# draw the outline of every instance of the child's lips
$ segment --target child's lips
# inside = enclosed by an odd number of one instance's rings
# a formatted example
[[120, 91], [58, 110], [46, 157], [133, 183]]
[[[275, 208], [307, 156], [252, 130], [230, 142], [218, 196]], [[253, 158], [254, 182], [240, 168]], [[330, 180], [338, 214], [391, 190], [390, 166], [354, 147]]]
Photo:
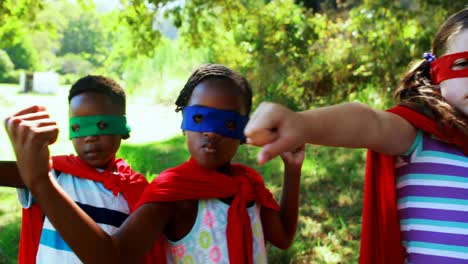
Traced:
[[101, 151], [97, 149], [90, 149], [92, 150], [88, 150], [84, 152], [87, 157], [92, 158], [97, 157]]
[[217, 148], [215, 144], [209, 143], [202, 145], [202, 148], [204, 152], [209, 154], [213, 154], [217, 152]]

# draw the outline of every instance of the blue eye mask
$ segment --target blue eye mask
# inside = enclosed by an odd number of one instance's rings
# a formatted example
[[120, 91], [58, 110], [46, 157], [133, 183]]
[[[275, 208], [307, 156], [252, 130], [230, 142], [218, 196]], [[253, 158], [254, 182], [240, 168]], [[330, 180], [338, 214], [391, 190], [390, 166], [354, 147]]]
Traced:
[[213, 108], [194, 105], [192, 106], [187, 106], [182, 109], [183, 117], [181, 128], [185, 130], [197, 132], [213, 132], [228, 137], [244, 141], [245, 137], [243, 131], [249, 119], [248, 116], [244, 116], [234, 111], [221, 110]]

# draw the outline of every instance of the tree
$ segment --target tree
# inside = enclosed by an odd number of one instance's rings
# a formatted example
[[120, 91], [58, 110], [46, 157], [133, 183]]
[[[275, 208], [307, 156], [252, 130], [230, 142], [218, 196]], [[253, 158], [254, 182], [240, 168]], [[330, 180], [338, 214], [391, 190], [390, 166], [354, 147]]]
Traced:
[[[160, 12], [173, 17], [180, 29], [181, 35], [189, 45], [197, 47], [207, 47], [210, 51], [210, 61], [223, 63], [240, 70], [252, 80], [257, 93], [256, 101], [267, 99], [282, 102], [294, 108], [304, 109], [314, 105], [320, 105], [339, 102], [345, 100], [369, 100], [377, 96], [382, 105], [389, 101], [391, 92], [397, 85], [398, 81], [410, 62], [419, 58], [422, 53], [430, 48], [430, 41], [437, 28], [447, 15], [461, 9], [465, 5], [457, 1], [449, 4], [445, 1], [436, 0], [428, 1], [407, 1], [359, 0], [342, 1], [334, 8], [335, 1], [250, 0], [242, 1], [200, 0], [187, 1], [184, 5], [175, 5], [176, 1], [148, 0], [150, 1], [124, 1], [123, 19], [132, 30], [132, 41], [140, 53], [150, 52], [159, 38], [153, 27], [154, 17]], [[325, 8], [317, 12], [310, 8], [311, 2], [325, 4]]]
[[[257, 92], [256, 101], [267, 99], [279, 101], [295, 108], [304, 108], [347, 100], [365, 100], [375, 95], [386, 101], [408, 64], [430, 48], [430, 41], [434, 32], [447, 15], [464, 7], [462, 0], [449, 3], [441, 0], [417, 1], [351, 0], [344, 1], [324, 0], [309, 1], [299, 0], [246, 0], [242, 1], [202, 0], [181, 1], [177, 0], [122, 0], [117, 30], [124, 33], [127, 45], [117, 44], [110, 54], [112, 58], [131, 58], [137, 55], [151, 55], [162, 35], [155, 27], [155, 18], [162, 16], [171, 17], [188, 46], [207, 48], [209, 56], [208, 61], [226, 64], [241, 71], [252, 81]], [[90, 15], [73, 19], [64, 32], [64, 41], [59, 54], [78, 53], [96, 61], [94, 54], [102, 54], [102, 33], [99, 29], [97, 20]], [[81, 0], [80, 4], [85, 5], [91, 1]], [[117, 64], [117, 68], [126, 63], [122, 60]]]
[[5, 0], [0, 2], [0, 38], [2, 41], [0, 44], [1, 48], [12, 44], [18, 42], [18, 37], [25, 30], [26, 26], [35, 21], [36, 16], [37, 12], [43, 8], [43, 1], [27, 0]]
[[14, 65], [13, 63], [6, 52], [4, 50], [0, 50], [0, 82], [9, 82], [11, 78], [11, 74], [14, 69]]
[[3, 48], [8, 54], [14, 64], [16, 69], [35, 70], [39, 64], [37, 52], [33, 47], [31, 43], [29, 38], [23, 35], [16, 44]]
[[2, 40], [0, 43], [0, 49], [4, 49], [8, 54], [16, 68], [29, 69], [34, 69], [37, 65], [37, 55], [32, 47], [28, 37], [29, 30], [38, 26], [39, 25], [35, 23], [36, 15], [43, 7], [43, 1], [25, 0], [6, 0], [4, 1], [0, 1], [0, 39]]
[[94, 55], [98, 54], [102, 50], [106, 43], [105, 42], [104, 30], [102, 28], [98, 18], [95, 14], [84, 12], [70, 19], [63, 31], [60, 47], [56, 55], [62, 56], [69, 53], [76, 54], [81, 54], [96, 63], [97, 59]]

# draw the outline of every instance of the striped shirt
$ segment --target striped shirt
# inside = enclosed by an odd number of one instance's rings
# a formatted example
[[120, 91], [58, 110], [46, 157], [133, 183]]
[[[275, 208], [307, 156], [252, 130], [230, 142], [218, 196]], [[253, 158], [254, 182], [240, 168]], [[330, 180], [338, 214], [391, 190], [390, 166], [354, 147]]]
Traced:
[[[64, 173], [60, 173], [56, 180], [63, 189], [102, 229], [109, 234], [114, 234], [130, 213], [130, 210], [126, 201], [121, 193], [114, 197], [113, 193], [105, 188], [102, 183], [77, 177]], [[39, 248], [36, 259], [38, 264], [47, 263], [82, 263], [55, 229], [52, 225], [46, 216], [41, 235]], [[25, 189], [18, 189], [18, 194], [19, 200], [24, 208], [30, 207], [34, 201], [29, 191]]]
[[433, 138], [419, 130], [414, 143], [408, 153], [396, 159], [396, 183], [398, 212], [403, 245], [407, 250], [406, 263], [456, 263], [468, 263], [468, 157], [459, 149]]

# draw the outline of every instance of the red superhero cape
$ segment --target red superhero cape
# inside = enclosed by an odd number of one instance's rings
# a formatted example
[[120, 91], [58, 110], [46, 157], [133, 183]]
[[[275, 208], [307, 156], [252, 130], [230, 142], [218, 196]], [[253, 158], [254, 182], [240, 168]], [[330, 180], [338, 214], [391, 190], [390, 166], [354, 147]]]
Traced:
[[[263, 180], [260, 174], [254, 170], [244, 165], [236, 164], [231, 164], [231, 177], [213, 170], [201, 168], [192, 157], [190, 160], [174, 168], [169, 169], [161, 173], [147, 188], [138, 204], [140, 205], [151, 202], [177, 201], [181, 200], [222, 198], [234, 196], [234, 199], [228, 210], [227, 232], [226, 230], [230, 263], [253, 263], [252, 256], [252, 231], [246, 205], [250, 201], [255, 200], [255, 202], [264, 206], [275, 210], [279, 210], [279, 205], [277, 204], [269, 190], [265, 186]], [[160, 258], [158, 263], [165, 263], [165, 258]]]
[[[128, 203], [131, 213], [136, 209], [136, 204], [148, 183], [146, 179], [141, 174], [134, 172], [124, 160], [120, 159], [114, 160], [105, 171], [101, 173], [87, 164], [79, 158], [73, 155], [67, 156], [56, 156], [52, 158], [53, 162], [53, 169], [65, 173], [78, 177], [95, 181], [102, 182], [106, 189], [111, 190], [115, 196], [120, 192]], [[18, 264], [31, 264], [36, 263], [36, 258], [44, 217], [40, 208], [36, 203], [29, 208], [22, 210], [22, 219], [18, 260]]]
[[[395, 186], [394, 163], [393, 156], [384, 155], [369, 150], [367, 154], [365, 183], [364, 186], [364, 197], [360, 252], [360, 264], [399, 264], [404, 262], [405, 256], [405, 251], [401, 244], [400, 229], [397, 212]], [[388, 110], [404, 118], [417, 128], [433, 135], [451, 144], [458, 146], [466, 153], [468, 153], [468, 137], [461, 132], [450, 128], [438, 125], [436, 122], [424, 115], [404, 106], [397, 106]]]

